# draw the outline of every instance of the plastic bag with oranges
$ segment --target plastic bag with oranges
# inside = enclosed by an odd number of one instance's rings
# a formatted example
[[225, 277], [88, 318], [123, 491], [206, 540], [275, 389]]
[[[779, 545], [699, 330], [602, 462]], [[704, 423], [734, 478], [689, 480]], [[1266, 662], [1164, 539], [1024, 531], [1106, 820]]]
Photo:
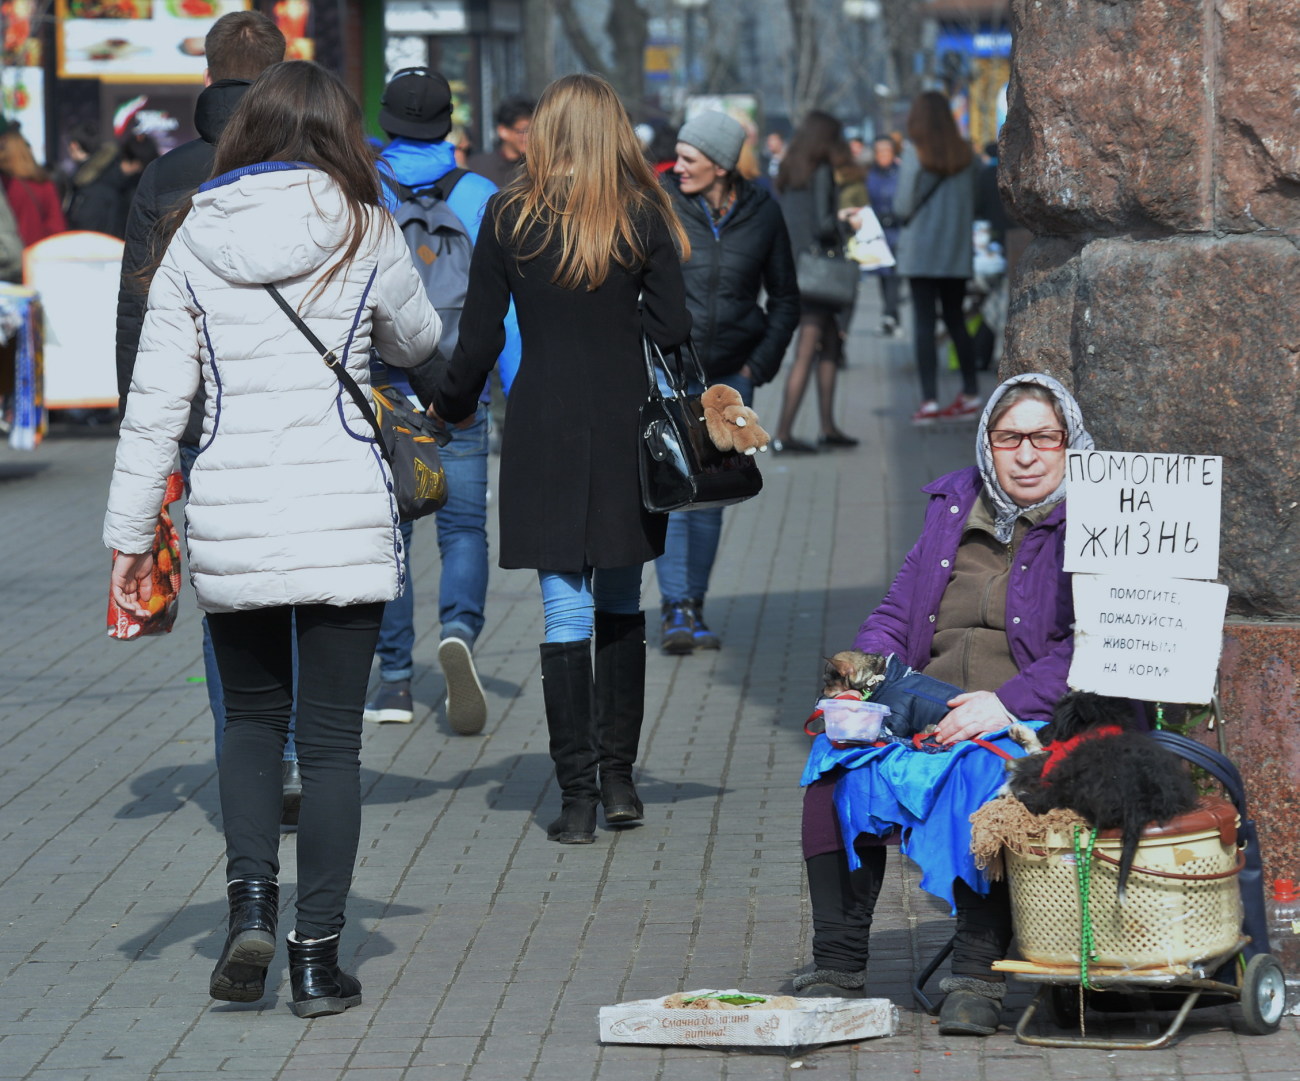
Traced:
[[118, 608], [110, 594], [107, 617], [108, 637], [130, 640], [143, 636], [170, 633], [176, 620], [181, 579], [180, 570], [180, 537], [167, 508], [184, 493], [183, 478], [181, 472], [173, 472], [168, 479], [163, 505], [157, 521], [152, 549], [154, 560], [151, 597], [147, 603], [150, 613], [146, 620]]

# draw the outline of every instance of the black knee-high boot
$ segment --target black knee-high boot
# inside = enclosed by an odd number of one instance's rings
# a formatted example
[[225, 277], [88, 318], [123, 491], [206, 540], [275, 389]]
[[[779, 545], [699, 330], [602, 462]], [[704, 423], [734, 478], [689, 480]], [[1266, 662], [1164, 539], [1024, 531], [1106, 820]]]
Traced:
[[549, 747], [562, 797], [562, 814], [548, 826], [547, 838], [564, 844], [586, 844], [594, 841], [598, 754], [594, 718], [594, 693], [590, 638], [578, 642], [544, 643], [540, 646], [544, 701], [549, 735]]
[[847, 989], [862, 988], [868, 956], [870, 930], [886, 864], [886, 849], [882, 846], [861, 846], [856, 850], [863, 864], [856, 870], [849, 870], [845, 851], [822, 853], [806, 860], [814, 928], [813, 947], [814, 970], [795, 978], [796, 990], [805, 991], [818, 984], [828, 984]]
[[596, 720], [600, 758], [600, 796], [607, 823], [625, 823], [639, 821], [643, 815], [643, 805], [631, 778], [638, 751], [645, 706], [646, 624], [645, 613], [619, 614], [596, 611], [595, 616], [595, 670]]

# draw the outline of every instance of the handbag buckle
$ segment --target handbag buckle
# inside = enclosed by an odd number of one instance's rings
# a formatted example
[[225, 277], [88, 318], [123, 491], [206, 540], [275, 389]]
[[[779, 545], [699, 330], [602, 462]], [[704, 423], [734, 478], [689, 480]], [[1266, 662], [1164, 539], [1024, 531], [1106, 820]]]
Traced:
[[340, 362], [336, 354], [332, 350], [323, 355], [323, 359], [327, 366], [332, 369], [338, 367]]

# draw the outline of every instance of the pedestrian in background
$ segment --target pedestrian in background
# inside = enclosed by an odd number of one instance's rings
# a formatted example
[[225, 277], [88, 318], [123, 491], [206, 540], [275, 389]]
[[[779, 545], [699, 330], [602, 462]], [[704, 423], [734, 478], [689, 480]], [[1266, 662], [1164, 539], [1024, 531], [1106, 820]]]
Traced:
[[[739, 172], [746, 132], [735, 119], [714, 110], [693, 117], [678, 132], [676, 165], [663, 182], [690, 243], [691, 257], [683, 265], [687, 306], [693, 319], [693, 338], [708, 381], [734, 387], [746, 406], [752, 406], [755, 388], [775, 378], [799, 319], [800, 305], [794, 263], [783, 217], [775, 201]], [[722, 507], [670, 515], [664, 555], [655, 561], [662, 609], [661, 648], [670, 655], [720, 647], [718, 636], [704, 622], [704, 602], [722, 531]]]
[[524, 156], [528, 153], [529, 138], [535, 104], [531, 98], [516, 96], [507, 99], [499, 104], [494, 115], [497, 144], [493, 150], [470, 154], [467, 159], [467, 167], [492, 181], [500, 190], [521, 171]]
[[[856, 446], [857, 440], [839, 430], [834, 419], [834, 394], [843, 346], [836, 308], [806, 300], [801, 304], [801, 316], [793, 363], [788, 375], [772, 449], [782, 453], [815, 453], [819, 446], [831, 448]], [[839, 121], [825, 112], [810, 112], [794, 133], [782, 159], [776, 182], [793, 252], [816, 250], [823, 252], [843, 250], [835, 172], [853, 164]], [[820, 435], [817, 446], [794, 438], [791, 432], [813, 371], [816, 375]]]
[[[907, 121], [908, 141], [903, 148], [893, 208], [902, 223], [896, 254], [898, 273], [908, 279], [913, 312], [914, 339], [922, 402], [912, 418], [914, 424], [977, 418], [982, 406], [977, 379], [975, 349], [962, 312], [966, 286], [973, 273], [973, 219], [978, 161], [969, 142], [960, 135], [946, 96], [931, 90], [914, 99]], [[948, 407], [939, 407], [937, 384], [936, 304], [941, 309], [943, 321], [957, 353], [963, 389]]]
[[666, 348], [681, 344], [690, 332], [679, 254], [690, 250], [665, 191], [646, 162], [621, 102], [608, 83], [594, 75], [568, 75], [545, 90], [534, 116], [526, 169], [490, 202], [475, 250], [458, 347], [442, 373], [433, 401], [433, 412], [452, 424], [472, 414], [505, 340], [504, 318], [514, 298], [523, 346], [519, 372], [508, 400], [500, 470], [500, 566], [536, 569], [541, 587], [547, 640], [539, 647], [550, 749], [562, 798], [561, 814], [547, 828], [548, 839], [568, 845], [593, 842], [598, 799], [609, 824], [639, 821], [644, 811], [632, 780], [644, 710], [645, 618], [639, 602], [643, 564], [663, 553], [668, 516], [645, 511], [639, 486], [639, 411], [648, 394], [642, 334]]
[[67, 229], [57, 189], [45, 170], [37, 164], [31, 148], [16, 125], [10, 124], [0, 134], [0, 178], [23, 245], [27, 247]]
[[[487, 722], [487, 703], [473, 660], [473, 648], [484, 626], [488, 576], [487, 502], [490, 419], [486, 389], [473, 413], [456, 425], [440, 454], [447, 481], [447, 501], [434, 518], [441, 563], [438, 605], [441, 633], [437, 654], [446, 684], [445, 711], [450, 728], [461, 735], [477, 734]], [[390, 140], [380, 157], [381, 172], [396, 184], [384, 183], [385, 204], [403, 220], [401, 187], [411, 192], [413, 217], [409, 224], [417, 247], [428, 241], [417, 193], [432, 201], [431, 188], [459, 221], [470, 243], [477, 240], [486, 204], [497, 189], [490, 179], [457, 169], [450, 85], [441, 74], [422, 67], [399, 71], [385, 89], [378, 120]], [[410, 723], [415, 715], [410, 683], [414, 672], [415, 590], [411, 587], [385, 606], [377, 649], [380, 683], [364, 708], [366, 721]], [[518, 327], [512, 311], [507, 314], [505, 344], [498, 360], [507, 393], [519, 361]], [[457, 277], [441, 279], [449, 295], [443, 299], [426, 290], [436, 307], [446, 303], [457, 290], [462, 297], [468, 281], [468, 265], [441, 256], [437, 265]], [[403, 372], [378, 363], [378, 378], [406, 394], [414, 393]], [[446, 311], [441, 349], [446, 355], [457, 345], [457, 313]], [[414, 522], [404, 522], [401, 527], [408, 577]]]
[[368, 354], [373, 343], [391, 364], [412, 367], [431, 358], [441, 323], [427, 298], [399, 230], [382, 207], [379, 181], [356, 102], [338, 80], [312, 62], [276, 63], [259, 77], [235, 109], [217, 147], [213, 178], [171, 216], [174, 233], [153, 278], [105, 516], [104, 543], [114, 550], [113, 597], [125, 610], [140, 613], [150, 594], [155, 519], [198, 386], [207, 390], [201, 452], [192, 469], [185, 521], [191, 580], [208, 619], [224, 692], [226, 731], [218, 775], [227, 854], [229, 934], [208, 986], [214, 999], [257, 1002], [276, 946], [283, 751], [294, 704], [303, 791], [297, 842], [297, 920], [288, 937], [292, 1011], [302, 1018], [340, 1012], [361, 1002], [360, 984], [339, 968], [338, 949], [360, 830], [359, 756], [365, 691], [383, 606], [403, 588], [402, 550], [391, 476], [361, 413], [320, 355], [261, 286], [273, 282], [309, 328], [331, 347], [363, 390], [369, 387]]
[[[873, 144], [873, 159], [867, 172], [866, 181], [869, 203], [881, 226], [887, 243], [892, 252], [897, 252], [900, 229], [894, 205], [899, 169], [896, 146], [891, 136], [883, 135], [876, 138]], [[882, 333], [889, 337], [899, 333], [899, 303], [902, 279], [894, 266], [871, 270], [879, 284], [883, 308]]]

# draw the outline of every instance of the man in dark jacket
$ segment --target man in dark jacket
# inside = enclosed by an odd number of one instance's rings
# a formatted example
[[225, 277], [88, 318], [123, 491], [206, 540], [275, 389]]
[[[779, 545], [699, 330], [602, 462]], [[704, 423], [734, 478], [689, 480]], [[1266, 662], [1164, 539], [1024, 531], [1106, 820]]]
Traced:
[[[204, 88], [195, 109], [195, 125], [201, 137], [181, 145], [151, 163], [143, 170], [127, 219], [117, 313], [116, 356], [120, 407], [124, 413], [146, 307], [150, 277], [162, 254], [154, 226], [186, 200], [209, 177], [215, 154], [215, 143], [249, 84], [267, 67], [284, 59], [285, 39], [272, 20], [256, 12], [239, 11], [220, 17], [205, 38], [206, 67]], [[216, 755], [220, 755], [225, 719], [222, 687], [205, 618], [203, 641], [206, 682], [214, 723]], [[181, 466], [187, 480], [198, 450], [204, 412], [204, 397], [201, 386], [180, 444]], [[285, 754], [285, 824], [296, 824], [301, 789], [291, 735]]]
[[[195, 125], [201, 137], [180, 146], [149, 164], [142, 172], [127, 220], [117, 315], [116, 353], [120, 405], [124, 410], [147, 301], [148, 283], [141, 275], [162, 256], [155, 238], [155, 223], [182, 203], [210, 176], [216, 141], [247, 87], [265, 68], [284, 59], [285, 42], [282, 33], [269, 18], [253, 11], [232, 12], [217, 20], [205, 39], [206, 58], [205, 87], [195, 107]], [[202, 396], [198, 396], [182, 444], [197, 445], [203, 411]]]
[[[690, 119], [679, 132], [673, 173], [662, 180], [691, 245], [691, 256], [682, 266], [687, 306], [692, 316], [693, 336], [708, 382], [731, 385], [750, 406], [755, 388], [775, 378], [800, 317], [799, 294], [789, 236], [780, 207], [767, 193], [741, 177], [736, 168], [746, 132], [736, 120], [719, 112], [704, 112]], [[665, 552], [656, 562], [662, 605], [662, 649], [673, 654], [719, 648], [719, 639], [703, 621], [703, 603], [721, 532], [722, 510], [697, 510], [670, 516]]]

